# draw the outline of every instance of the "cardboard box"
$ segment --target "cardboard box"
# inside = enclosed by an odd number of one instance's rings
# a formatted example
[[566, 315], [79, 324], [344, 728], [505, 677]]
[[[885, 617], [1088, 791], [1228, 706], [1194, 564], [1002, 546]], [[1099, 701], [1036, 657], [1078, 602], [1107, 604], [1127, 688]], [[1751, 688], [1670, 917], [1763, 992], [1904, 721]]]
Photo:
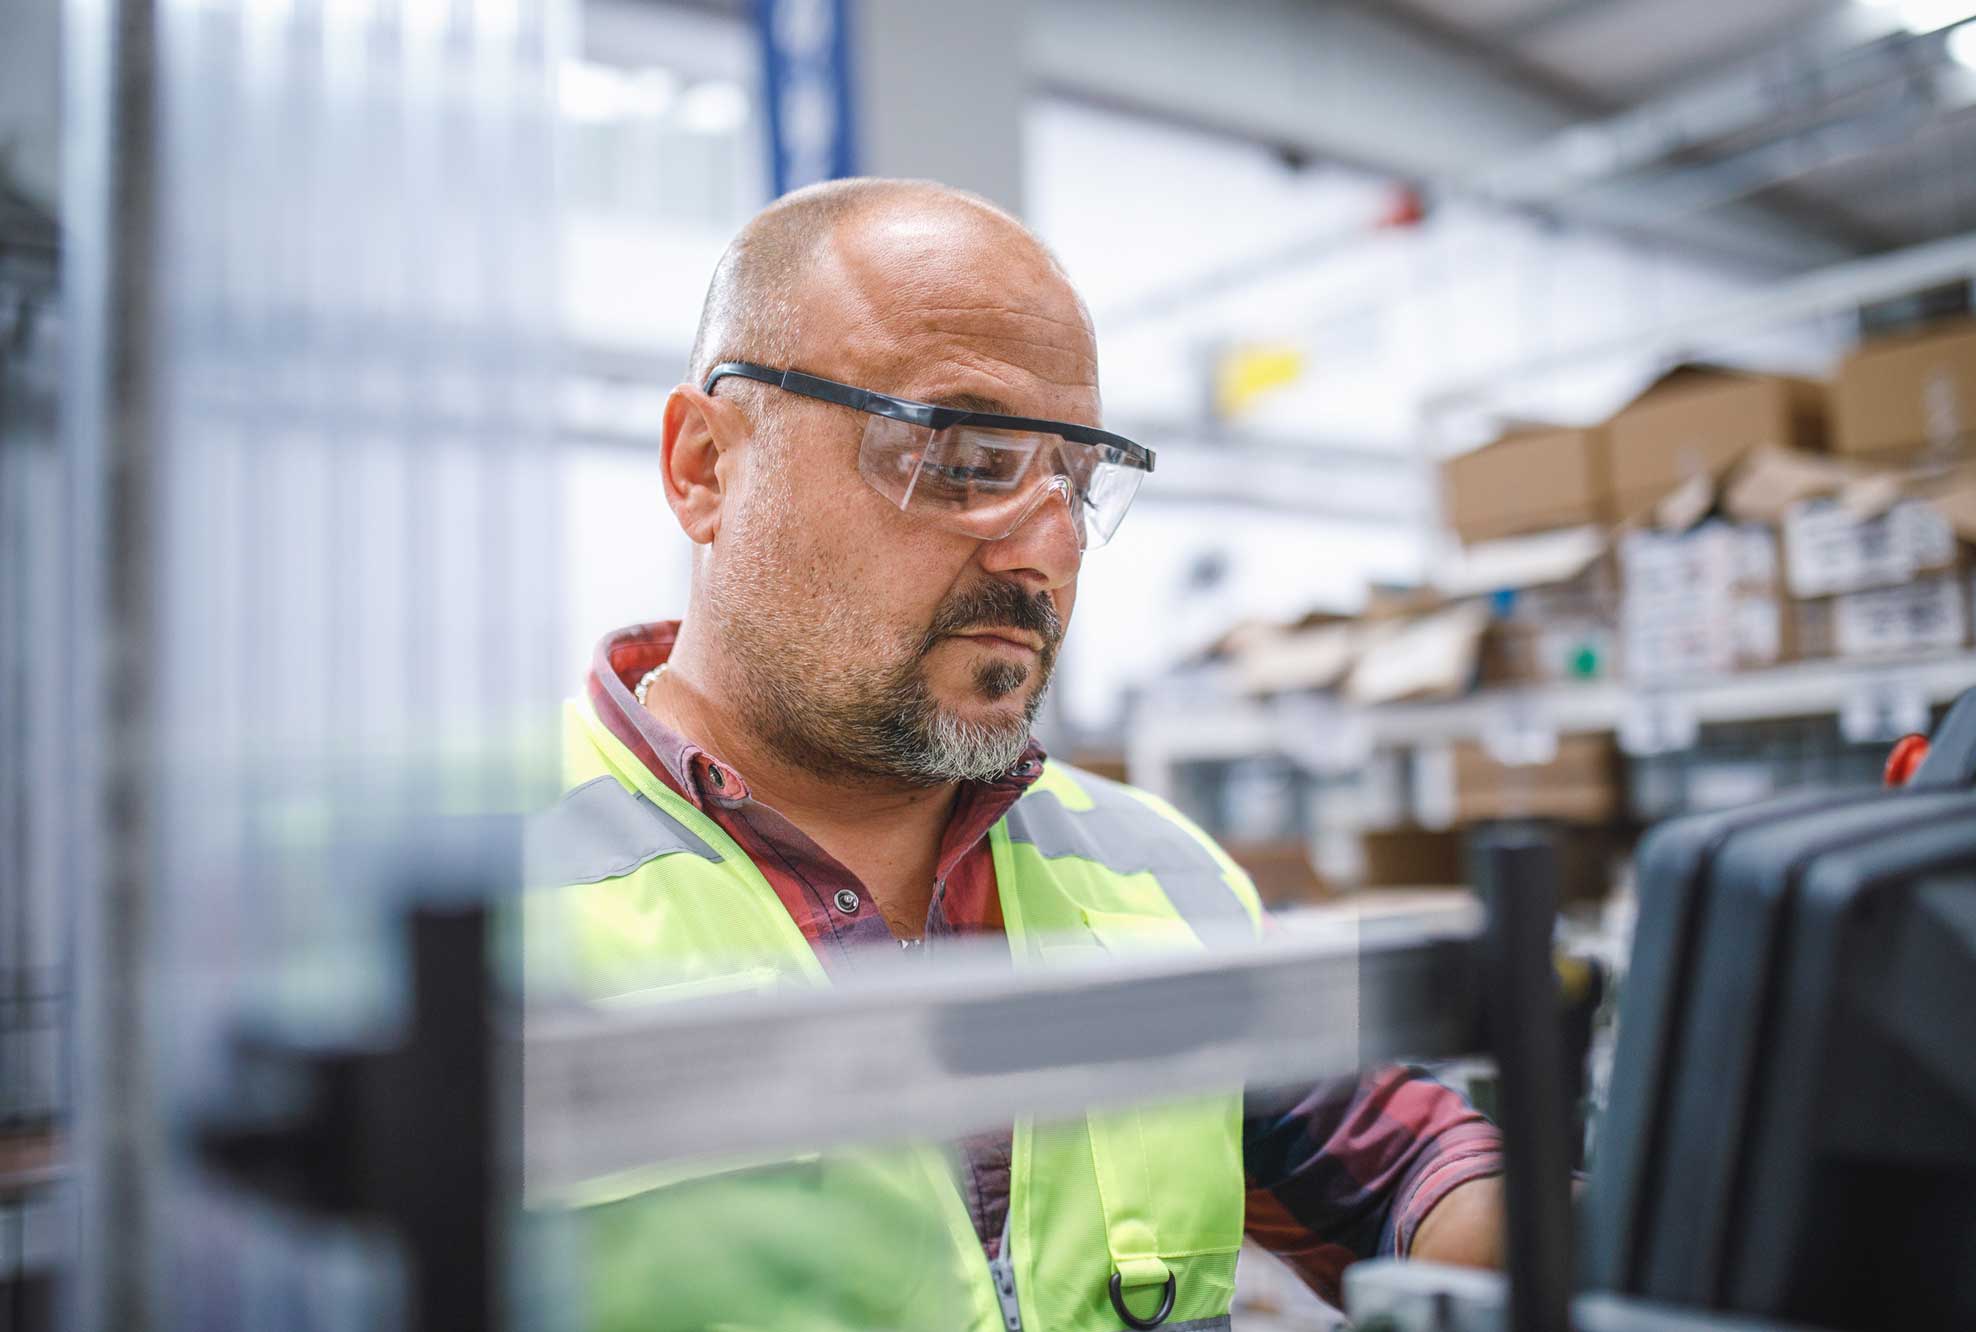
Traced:
[[1605, 823], [1617, 817], [1624, 805], [1616, 747], [1610, 734], [1560, 735], [1555, 756], [1545, 764], [1511, 765], [1498, 761], [1479, 743], [1463, 741], [1452, 746], [1452, 813], [1455, 824], [1505, 819], [1543, 818], [1572, 823]]
[[1825, 441], [1825, 391], [1822, 385], [1795, 377], [1754, 374], [1702, 366], [1682, 366], [1665, 374], [1607, 422], [1606, 433], [1614, 515], [1623, 522], [1645, 518], [1686, 484], [1701, 481], [1711, 488], [1750, 451], [1765, 447], [1821, 450]]
[[1606, 473], [1607, 450], [1601, 429], [1528, 425], [1513, 429], [1491, 444], [1444, 462], [1441, 469], [1446, 522], [1464, 544], [1609, 521], [1610, 489]]
[[1968, 587], [1959, 573], [1944, 573], [1920, 579], [1908, 585], [1844, 594], [1831, 599], [1831, 632], [1834, 656], [1845, 659], [1903, 656], [1957, 649], [1969, 641]]
[[1856, 463], [1795, 450], [1764, 448], [1751, 453], [1735, 468], [1719, 491], [1722, 514], [1736, 521], [1781, 526], [1791, 509], [1803, 501], [1844, 496], [1856, 505], [1862, 490], [1880, 485], [1881, 474]]
[[1249, 637], [1231, 657], [1237, 689], [1247, 694], [1262, 695], [1296, 691], [1329, 689], [1340, 683], [1356, 660], [1365, 632], [1357, 623], [1322, 623], [1312, 627]]
[[1833, 392], [1833, 450], [1843, 455], [1898, 462], [1976, 452], [1976, 321], [1960, 320], [1915, 334], [1866, 342], [1840, 364]]
[[1786, 584], [1793, 597], [1806, 598], [1907, 584], [1919, 574], [1952, 568], [1957, 558], [1957, 539], [1947, 517], [1926, 502], [1906, 499], [1875, 515], [1862, 515], [1837, 500], [1811, 500], [1792, 505], [1786, 512], [1782, 531]]
[[1772, 665], [1793, 656], [1792, 624], [1784, 613], [1775, 535], [1766, 527], [1714, 520], [1681, 534], [1645, 529], [1628, 533], [1620, 542], [1621, 594], [1619, 660], [1628, 679], [1650, 683], [1727, 674], [1742, 669]]
[[1497, 617], [1541, 622], [1564, 618], [1609, 615], [1617, 608], [1617, 575], [1607, 535], [1599, 528], [1583, 527], [1482, 543], [1466, 547], [1443, 562], [1434, 578], [1435, 587], [1450, 600], [1488, 598]]
[[1482, 685], [1539, 684], [1601, 678], [1614, 672], [1618, 591], [1616, 566], [1604, 533], [1598, 528], [1581, 528], [1481, 543], [1465, 548], [1439, 571], [1435, 581], [1449, 596], [1486, 597], [1493, 618], [1484, 633], [1479, 654], [1478, 679]]
[[1463, 884], [1467, 881], [1464, 857], [1465, 835], [1456, 829], [1399, 828], [1363, 831], [1359, 836], [1359, 871], [1355, 879], [1361, 887], [1404, 887]]
[[1618, 632], [1611, 618], [1561, 618], [1545, 622], [1505, 619], [1492, 623], [1483, 638], [1479, 662], [1478, 682], [1485, 687], [1579, 682], [1607, 678], [1617, 672]]
[[1333, 889], [1313, 868], [1308, 847], [1301, 839], [1251, 842], [1230, 841], [1222, 844], [1228, 855], [1249, 874], [1262, 901], [1268, 906], [1325, 901], [1333, 895]]
[[1344, 694], [1352, 703], [1369, 704], [1461, 695], [1474, 681], [1481, 639], [1490, 618], [1483, 606], [1466, 604], [1448, 607], [1415, 620], [1369, 625], [1364, 644], [1344, 683]]

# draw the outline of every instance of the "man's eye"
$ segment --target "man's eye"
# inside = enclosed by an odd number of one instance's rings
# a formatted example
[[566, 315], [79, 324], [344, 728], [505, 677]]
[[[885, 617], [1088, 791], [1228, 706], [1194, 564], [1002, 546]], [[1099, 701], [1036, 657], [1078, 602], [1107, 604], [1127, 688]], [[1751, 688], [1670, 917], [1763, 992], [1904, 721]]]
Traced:
[[928, 464], [924, 474], [941, 482], [957, 486], [977, 485], [982, 486], [991, 486], [1002, 480], [1002, 469], [993, 465], [980, 465], [961, 463]]

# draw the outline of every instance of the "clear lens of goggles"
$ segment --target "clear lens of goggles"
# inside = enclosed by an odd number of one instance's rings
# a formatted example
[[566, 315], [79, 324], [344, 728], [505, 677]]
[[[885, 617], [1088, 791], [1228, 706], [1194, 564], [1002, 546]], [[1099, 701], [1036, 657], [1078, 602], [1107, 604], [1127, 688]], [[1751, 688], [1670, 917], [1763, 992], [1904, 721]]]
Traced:
[[963, 424], [937, 432], [876, 414], [869, 418], [860, 453], [860, 473], [873, 487], [903, 509], [985, 541], [1007, 536], [1053, 494], [1061, 495], [1071, 515], [1081, 549], [1096, 548], [1111, 539], [1145, 475], [1121, 449], [1066, 440], [1055, 434], [980, 428]]

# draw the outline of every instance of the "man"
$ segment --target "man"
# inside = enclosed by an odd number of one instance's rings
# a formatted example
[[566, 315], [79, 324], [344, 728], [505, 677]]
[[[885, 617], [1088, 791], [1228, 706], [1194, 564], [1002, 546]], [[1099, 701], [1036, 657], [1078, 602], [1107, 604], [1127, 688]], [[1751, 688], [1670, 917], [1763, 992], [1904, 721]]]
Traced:
[[[1072, 611], [1081, 558], [1114, 531], [1149, 462], [1145, 449], [1102, 430], [1092, 321], [1051, 254], [1013, 218], [975, 197], [928, 183], [857, 179], [792, 193], [750, 222], [718, 265], [684, 383], [666, 403], [662, 455], [666, 500], [696, 552], [686, 619], [623, 630], [601, 644], [568, 747], [572, 785], [554, 841], [574, 853], [547, 908], [581, 988], [594, 997], [684, 995], [737, 977], [822, 984], [873, 956], [957, 935], [1004, 936], [1019, 965], [1048, 965], [1053, 930], [1120, 952], [1149, 936], [1190, 939], [1214, 922], [1258, 923], [1253, 887], [1221, 851], [1161, 802], [1047, 760], [1029, 733]], [[1343, 1265], [1374, 1252], [1471, 1263], [1495, 1261], [1501, 1212], [1496, 1133], [1452, 1092], [1402, 1069], [1319, 1088], [1293, 1110], [1242, 1119], [1239, 1098], [1213, 1098], [1000, 1133], [962, 1144], [949, 1165], [904, 1152], [717, 1173], [656, 1189], [628, 1182], [587, 1217], [599, 1324], [1026, 1328], [1223, 1327], [1242, 1233], [1270, 1247], [1334, 1302]]]

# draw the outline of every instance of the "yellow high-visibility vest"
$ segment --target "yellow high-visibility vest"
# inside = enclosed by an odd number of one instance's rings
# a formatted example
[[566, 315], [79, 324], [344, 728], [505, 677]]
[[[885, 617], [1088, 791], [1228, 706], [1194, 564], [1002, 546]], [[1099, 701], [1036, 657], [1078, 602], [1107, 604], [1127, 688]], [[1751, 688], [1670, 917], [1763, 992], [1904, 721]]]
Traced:
[[[991, 1266], [974, 1232], [950, 1159], [936, 1146], [849, 1149], [771, 1163], [644, 1172], [596, 1181], [577, 1198], [588, 1327], [604, 1332], [665, 1328], [951, 1332], [1113, 1332], [1125, 1325], [1112, 1300], [1114, 1279], [1127, 1312], [1144, 1324], [1172, 1297], [1162, 1326], [1174, 1332], [1226, 1327], [1244, 1208], [1240, 1090], [1139, 1109], [1100, 1112], [1069, 1122], [1015, 1125], [1008, 1220], [1000, 1260]], [[659, 780], [580, 703], [566, 712], [564, 800], [530, 829], [530, 881], [525, 917], [531, 988], [549, 985], [597, 1002], [666, 1002], [733, 986], [827, 985], [813, 950], [760, 871], [718, 825]], [[1011, 953], [1020, 967], [1157, 947], [1193, 948], [1217, 924], [1256, 930], [1262, 910], [1246, 874], [1167, 803], [1053, 761], [988, 835]]]

